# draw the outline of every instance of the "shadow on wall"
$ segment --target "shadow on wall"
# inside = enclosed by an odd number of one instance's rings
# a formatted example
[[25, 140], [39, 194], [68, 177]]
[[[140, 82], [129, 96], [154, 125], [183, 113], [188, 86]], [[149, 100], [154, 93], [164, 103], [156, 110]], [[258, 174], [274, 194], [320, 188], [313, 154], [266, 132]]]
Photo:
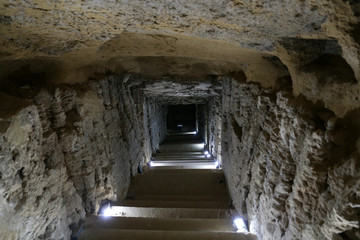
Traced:
[[288, 38], [284, 38], [281, 42], [290, 55], [296, 56], [298, 68], [300, 72], [311, 73], [315, 75], [318, 80], [318, 85], [322, 87], [328, 84], [337, 83], [357, 83], [357, 81], [353, 70], [351, 67], [342, 56], [342, 49], [337, 40], [333, 39], [308, 39]]
[[23, 98], [31, 98], [38, 93], [40, 89], [47, 86], [50, 78], [57, 73], [58, 67], [56, 66], [57, 62], [44, 59], [33, 59], [31, 60], [21, 60], [9, 62], [2, 62], [0, 63], [3, 67], [0, 71], [0, 87], [1, 91], [13, 96]]
[[312, 73], [317, 77], [318, 81], [318, 85], [322, 86], [333, 83], [350, 83], [354, 84], [357, 83], [354, 73], [352, 69], [348, 64], [340, 55], [330, 54], [323, 54], [313, 61], [309, 63], [302, 67], [303, 72]]

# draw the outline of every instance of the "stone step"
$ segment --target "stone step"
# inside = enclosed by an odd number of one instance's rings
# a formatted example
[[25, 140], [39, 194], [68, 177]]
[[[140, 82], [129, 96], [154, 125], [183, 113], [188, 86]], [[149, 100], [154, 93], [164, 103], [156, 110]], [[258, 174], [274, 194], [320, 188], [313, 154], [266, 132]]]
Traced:
[[201, 152], [162, 152], [154, 154], [153, 157], [167, 157], [165, 156], [174, 157], [180, 157], [193, 156], [195, 157], [204, 156], [204, 152], [203, 151]]
[[143, 207], [121, 206], [112, 206], [112, 216], [119, 217], [133, 217], [156, 218], [197, 218], [220, 219], [229, 219], [231, 216], [231, 209], [212, 209], [190, 208], [169, 208]]
[[176, 151], [178, 152], [166, 152], [162, 153], [162, 152], [157, 153], [154, 155], [155, 157], [160, 155], [163, 156], [179, 156], [194, 155], [192, 156], [204, 155], [204, 152], [202, 151], [184, 152], [180, 152]]
[[154, 164], [153, 168], [161, 169], [165, 170], [175, 169], [211, 169], [216, 169], [217, 167], [218, 166], [213, 163], [207, 163], [203, 164], [182, 164], [168, 165], [168, 166], [160, 164]]
[[183, 160], [179, 161], [173, 160], [156, 160], [152, 161], [151, 166], [159, 165], [160, 166], [170, 166], [186, 164], [215, 164], [215, 161], [212, 159], [209, 159], [205, 160]]
[[173, 170], [169, 169], [165, 170], [157, 170], [155, 168], [144, 174], [136, 176], [132, 179], [132, 184], [129, 189], [129, 193], [136, 197], [137, 194], [168, 195], [192, 195], [196, 196], [203, 195], [228, 195], [223, 173], [215, 171], [211, 172], [211, 170]]
[[197, 208], [214, 209], [212, 208], [219, 209], [225, 209], [229, 208], [229, 202], [227, 201], [164, 201], [156, 200], [158, 201], [150, 200], [152, 201], [140, 200], [123, 200], [118, 203], [119, 205], [124, 206], [148, 207], [153, 207], [174, 208]]
[[186, 159], [178, 160], [165, 158], [163, 159], [155, 159], [151, 161], [154, 162], [160, 162], [164, 164], [167, 163], [197, 163], [197, 162], [200, 163], [212, 162], [215, 161], [211, 158], [201, 159]]
[[156, 159], [163, 160], [173, 160], [177, 161], [188, 160], [207, 160], [208, 158], [206, 156], [202, 155], [198, 155], [178, 156], [170, 156], [160, 155], [158, 156], [154, 156], [153, 155], [152, 160], [158, 160]]
[[153, 160], [170, 160], [175, 161], [192, 160], [209, 160], [210, 158], [204, 156], [200, 156], [201, 155], [197, 156], [186, 156], [182, 157], [176, 156], [172, 157], [174, 156], [157, 156], [153, 157]]
[[152, 161], [151, 164], [151, 168], [161, 167], [163, 169], [216, 169], [217, 165], [217, 163], [213, 160], [206, 160], [208, 161], [202, 160], [192, 160], [176, 161], [168, 161], [165, 160], [161, 161]]
[[202, 146], [198, 145], [188, 145], [185, 144], [181, 145], [172, 145], [160, 146], [160, 151], [163, 152], [170, 152], [181, 151], [185, 152], [198, 151], [202, 151], [205, 149]]
[[170, 137], [177, 136], [198, 136], [196, 133], [195, 135], [193, 131], [183, 131], [179, 132], [177, 131], [173, 131], [169, 130], [167, 135], [166, 139]]
[[131, 230], [135, 229], [148, 230], [156, 230], [169, 231], [173, 230], [180, 231], [198, 231], [221, 232], [232, 232], [237, 230], [232, 224], [232, 220], [228, 219], [177, 219], [149, 218], [116, 217], [87, 216], [85, 224], [85, 229], [97, 229], [101, 228], [108, 229], [127, 229]]
[[160, 155], [153, 157], [156, 160], [175, 160], [179, 161], [186, 160], [205, 160], [210, 159], [203, 155], [193, 155], [177, 156], [167, 156]]
[[209, 240], [257, 240], [256, 236], [252, 234], [246, 234], [234, 232], [205, 232], [201, 231], [197, 232], [193, 231], [159, 231], [137, 230], [129, 230], [107, 229], [101, 229], [97, 228], [95, 229], [87, 229], [82, 235], [81, 240], [104, 240], [102, 239], [111, 240], [150, 240]]
[[154, 175], [165, 174], [171, 175], [175, 174], [182, 175], [198, 175], [211, 176], [216, 175], [221, 176], [219, 175], [224, 176], [224, 175], [222, 170], [152, 170], [143, 174], [138, 176], [150, 175]]
[[193, 140], [189, 141], [177, 141], [165, 142], [159, 146], [160, 152], [199, 152], [204, 151], [204, 144], [201, 142]]
[[170, 145], [187, 144], [200, 144], [204, 145], [204, 142], [202, 140], [198, 139], [178, 139], [180, 140], [172, 139], [169, 138], [165, 140], [160, 146], [165, 145]]
[[142, 195], [138, 194], [135, 196], [133, 196], [134, 201], [135, 200], [156, 201], [184, 201], [201, 202], [205, 201], [206, 202], [217, 201], [230, 202], [230, 201], [229, 197], [224, 195], [220, 196], [214, 195], [203, 195], [199, 196], [187, 195], [158, 195], [144, 194]]
[[180, 141], [184, 140], [182, 141], [194, 140], [201, 141], [201, 138], [197, 135], [191, 134], [189, 135], [173, 135], [169, 136], [166, 138], [166, 142], [173, 141]]
[[212, 157], [208, 158], [204, 157], [182, 157], [184, 158], [174, 157], [161, 156], [159, 157], [154, 157], [153, 156], [152, 161], [180, 161], [178, 162], [185, 161], [208, 161], [213, 159]]

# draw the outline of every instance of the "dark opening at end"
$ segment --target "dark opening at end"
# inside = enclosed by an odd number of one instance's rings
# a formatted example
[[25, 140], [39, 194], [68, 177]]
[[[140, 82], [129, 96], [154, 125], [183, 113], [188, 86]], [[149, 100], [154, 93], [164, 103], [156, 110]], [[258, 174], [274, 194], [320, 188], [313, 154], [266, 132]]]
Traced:
[[195, 105], [191, 104], [193, 105], [168, 105], [167, 126], [168, 132], [191, 132], [196, 131], [196, 110]]

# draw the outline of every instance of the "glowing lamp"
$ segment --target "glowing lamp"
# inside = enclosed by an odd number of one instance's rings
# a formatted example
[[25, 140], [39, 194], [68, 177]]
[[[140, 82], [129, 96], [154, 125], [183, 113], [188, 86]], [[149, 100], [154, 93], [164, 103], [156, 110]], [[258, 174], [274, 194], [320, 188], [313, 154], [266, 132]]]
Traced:
[[110, 207], [110, 203], [105, 209], [103, 212], [103, 215], [107, 217], [114, 215], [113, 214], [113, 210], [111, 206]]
[[235, 220], [234, 218], [233, 225], [237, 228], [237, 232], [246, 233], [248, 232], [247, 228], [243, 219], [241, 218], [236, 218]]

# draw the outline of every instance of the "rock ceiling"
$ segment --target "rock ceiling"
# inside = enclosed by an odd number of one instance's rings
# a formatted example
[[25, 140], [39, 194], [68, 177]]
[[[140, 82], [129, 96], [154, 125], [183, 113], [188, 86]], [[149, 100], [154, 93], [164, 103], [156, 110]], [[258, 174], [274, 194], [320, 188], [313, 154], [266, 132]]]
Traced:
[[[232, 51], [238, 52], [243, 48], [266, 52], [275, 52], [279, 40], [289, 37], [304, 38], [335, 38], [343, 41], [350, 40], [340, 34], [352, 30], [353, 24], [357, 23], [356, 15], [358, 6], [352, 1], [343, 2], [338, 0], [326, 1], [249, 1], [245, 0], [201, 1], [144, 1], [140, 0], [130, 1], [82, 1], [78, 0], [52, 1], [36, 0], [32, 1], [1, 1], [0, 16], [1, 32], [1, 60], [29, 59], [34, 57], [45, 58], [51, 60], [63, 57], [71, 62], [73, 57], [77, 60], [76, 66], [89, 64], [95, 61], [117, 57], [161, 56], [165, 57], [172, 56], [197, 59], [211, 55], [216, 58], [221, 49], [225, 47], [222, 59], [232, 60]], [[189, 37], [217, 40], [234, 44], [223, 46], [226, 43], [198, 41]], [[203, 48], [199, 56], [199, 51], [192, 51], [192, 45]], [[129, 36], [129, 33], [151, 34], [150, 36], [136, 35]], [[109, 53], [113, 48], [116, 42], [116, 51]], [[244, 56], [252, 51], [245, 51]], [[213, 49], [215, 44], [219, 49]]]
[[[326, 29], [322, 30], [322, 25], [329, 23], [337, 16], [343, 17], [348, 16], [343, 20], [348, 22], [355, 21], [348, 14], [351, 10], [349, 4], [340, 4], [341, 1], [322, 2], [316, 1], [254, 1], [242, 0], [192, 1], [147, 1], [139, 0], [107, 1], [75, 0], [51, 1], [33, 0], [35, 1], [2, 1], [2, 19], [3, 31], [7, 32], [5, 41], [10, 41], [13, 48], [25, 48], [40, 55], [56, 55], [89, 48], [96, 49], [105, 42], [114, 38], [123, 32], [133, 32], [166, 34], [176, 34], [222, 40], [239, 44], [244, 47], [271, 51], [274, 47], [277, 38], [293, 36], [312, 37], [327, 37]], [[12, 54], [10, 49], [7, 49], [8, 54]]]
[[[303, 93], [309, 100], [329, 102], [328, 107], [342, 115], [348, 110], [360, 106], [359, 100], [343, 98], [339, 107], [328, 97], [338, 91], [356, 95], [360, 90], [358, 82], [360, 77], [359, 48], [359, 3], [355, 1], [332, 0], [328, 1], [303, 0], [291, 1], [226, 0], [202, 1], [136, 1], [100, 1], [81, 0], [50, 1], [36, 0], [32, 1], [0, 1], [0, 65], [0, 80], [7, 84], [22, 75], [31, 76], [39, 85], [44, 82], [63, 83], [78, 83], [109, 74], [138, 73], [146, 77], [157, 78], [164, 76], [203, 77], [210, 74], [217, 75], [225, 75], [231, 72], [245, 71], [247, 81], [259, 82], [263, 87], [273, 87], [279, 79], [291, 76], [295, 96]], [[329, 87], [328, 94], [322, 94], [317, 81], [328, 82], [328, 79], [303, 81], [304, 65], [319, 56], [313, 54], [318, 45], [325, 42], [340, 49], [332, 59], [335, 66], [339, 62], [348, 66], [350, 74], [344, 86]], [[345, 111], [341, 111], [344, 105], [348, 106]], [[320, 57], [328, 51], [320, 52]], [[307, 88], [317, 89], [312, 91]]]
[[204, 79], [200, 82], [195, 79], [189, 81], [189, 79], [169, 78], [164, 78], [153, 81], [152, 83], [146, 83], [142, 89], [146, 97], [153, 98], [160, 102], [164, 104], [204, 104], [208, 102], [209, 97], [216, 97], [221, 95], [222, 87], [220, 82], [215, 79]]

